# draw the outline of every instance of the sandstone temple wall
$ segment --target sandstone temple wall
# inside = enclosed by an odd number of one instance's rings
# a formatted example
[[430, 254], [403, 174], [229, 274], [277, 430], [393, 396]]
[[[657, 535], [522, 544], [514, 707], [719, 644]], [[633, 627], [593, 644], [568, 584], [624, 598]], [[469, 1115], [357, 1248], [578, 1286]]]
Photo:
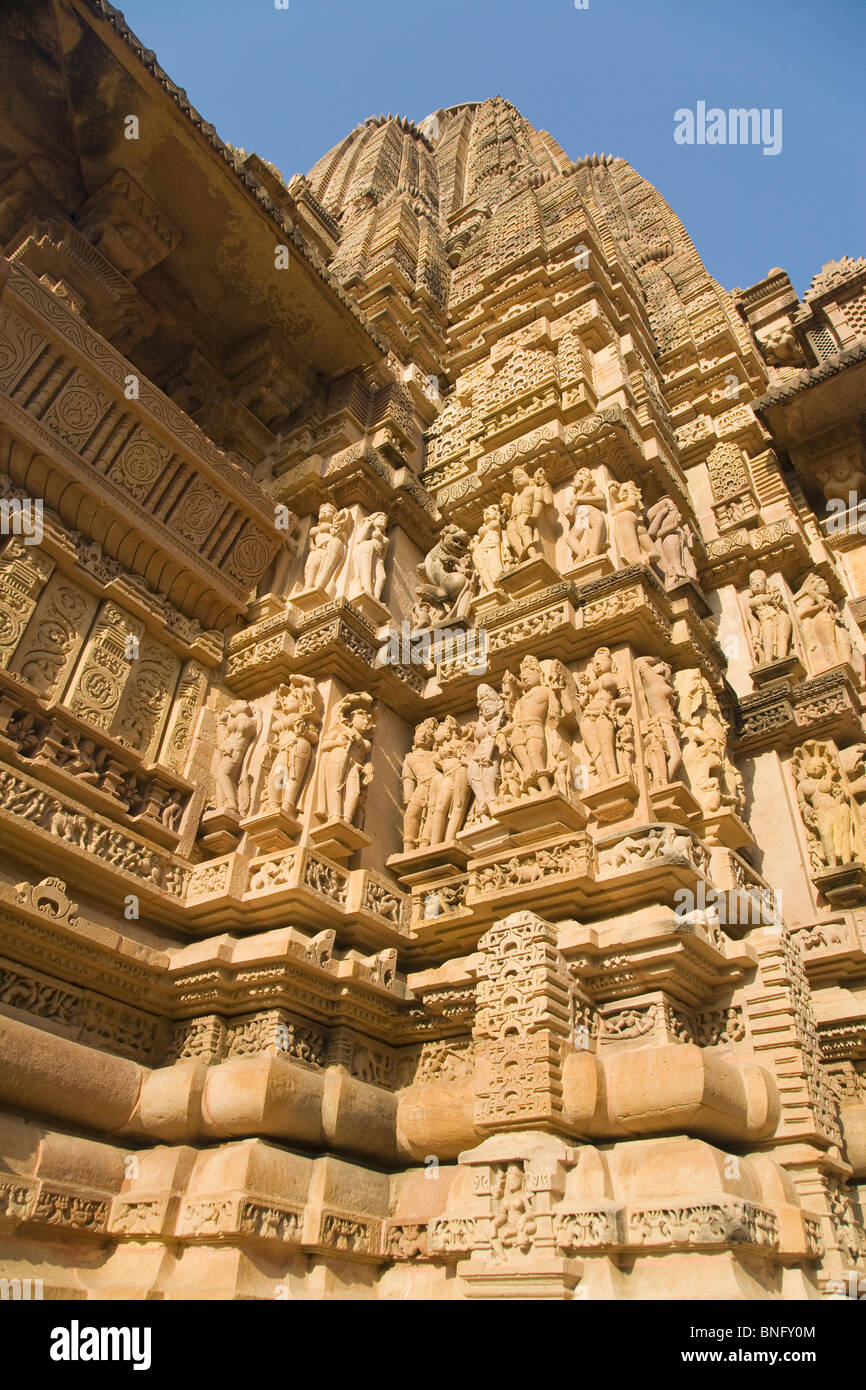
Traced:
[[866, 554], [858, 499], [866, 486], [866, 260], [828, 262], [800, 301], [784, 271], [730, 293], [715, 282], [666, 200], [619, 156], [572, 160], [502, 97], [436, 111], [422, 124], [387, 115], [361, 123], [304, 178], [222, 142], [104, 0], [41, 1], [0, 14], [0, 79], [11, 96], [0, 133], [0, 1275], [43, 1279], [47, 1295], [75, 1298], [820, 1299], [866, 1265]]

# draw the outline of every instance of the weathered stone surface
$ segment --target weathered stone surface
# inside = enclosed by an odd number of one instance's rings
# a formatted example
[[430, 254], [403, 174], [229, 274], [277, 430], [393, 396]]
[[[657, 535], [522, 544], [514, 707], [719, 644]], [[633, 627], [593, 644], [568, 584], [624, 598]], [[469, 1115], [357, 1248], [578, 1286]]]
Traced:
[[[865, 486], [866, 262], [828, 262], [801, 303], [783, 271], [731, 294], [718, 287], [661, 197], [620, 157], [573, 162], [501, 97], [440, 110], [423, 123], [375, 117], [288, 184], [265, 160], [223, 144], [102, 0], [40, 0], [0, 23], [0, 481], [0, 1275], [42, 1270], [46, 1296], [100, 1298], [816, 1298], [866, 1266], [866, 730], [863, 723], [866, 560], [858, 500]], [[30, 70], [15, 61], [18, 27], [31, 29]], [[127, 111], [139, 111], [140, 139], [124, 138]]]

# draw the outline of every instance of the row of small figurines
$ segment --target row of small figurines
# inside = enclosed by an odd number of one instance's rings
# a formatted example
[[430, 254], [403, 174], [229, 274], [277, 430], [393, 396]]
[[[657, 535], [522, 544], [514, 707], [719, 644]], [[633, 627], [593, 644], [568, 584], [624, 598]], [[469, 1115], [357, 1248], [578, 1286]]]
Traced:
[[748, 587], [741, 596], [757, 665], [766, 665], [784, 660], [794, 655], [795, 629], [799, 633], [808, 668], [813, 674], [841, 663], [852, 662], [853, 646], [847, 627], [825, 579], [815, 571], [810, 571], [789, 597], [778, 576], [773, 583], [763, 569], [756, 569], [749, 576]]
[[[607, 648], [602, 647], [576, 678], [560, 661], [524, 657], [517, 675], [506, 671], [498, 691], [488, 684], [478, 686], [477, 717], [461, 725], [453, 715], [422, 720], [402, 764], [403, 836], [406, 853], [454, 838], [464, 826], [485, 820], [496, 803], [554, 792], [578, 800], [582, 792], [633, 776], [636, 759], [633, 692]], [[321, 820], [357, 821], [372, 773], [370, 759], [375, 718], [372, 696], [364, 692], [350, 693], [335, 705], [323, 736], [322, 696], [312, 678], [296, 675], [279, 688], [268, 720], [251, 702], [235, 701], [220, 714], [214, 765], [215, 808], [238, 817], [257, 810], [296, 813], [318, 752], [314, 814]], [[639, 697], [641, 754], [653, 789], [684, 779], [705, 815], [727, 808], [742, 813], [745, 800], [742, 779], [727, 753], [727, 727], [707, 679], [694, 667], [674, 674], [668, 664], [656, 657], [640, 657], [633, 663]], [[814, 871], [859, 862], [866, 856], [858, 810], [841, 757], [831, 744], [810, 741], [798, 748], [791, 763]]]
[[[407, 850], [453, 837], [472, 811], [472, 820], [485, 819], [493, 802], [556, 791], [573, 799], [589, 788], [632, 776], [637, 758], [632, 689], [607, 647], [601, 647], [577, 677], [560, 661], [524, 657], [518, 673], [505, 672], [498, 692], [486, 683], [479, 686], [477, 719], [460, 726], [453, 716], [422, 721], [403, 764], [404, 836]], [[375, 716], [372, 697], [365, 692], [349, 693], [335, 705], [325, 726], [321, 693], [312, 677], [294, 675], [279, 688], [267, 718], [257, 704], [237, 699], [219, 714], [213, 766], [214, 808], [236, 818], [270, 810], [295, 815], [317, 760], [313, 813], [320, 819], [356, 822], [371, 775], [370, 759]], [[728, 805], [742, 810], [742, 783], [727, 754], [727, 728], [708, 682], [695, 668], [674, 675], [665, 661], [643, 656], [634, 663], [642, 701], [641, 752], [653, 785], [668, 785], [685, 773], [697, 802], [708, 814]]]
[[[516, 675], [506, 671], [499, 691], [487, 684], [479, 684], [477, 718], [461, 726], [454, 716], [426, 719], [418, 726], [402, 767], [404, 849], [408, 852], [453, 839], [464, 825], [486, 820], [497, 803], [555, 792], [570, 800], [623, 779], [632, 780], [636, 763], [635, 704], [631, 683], [618, 671], [610, 649], [601, 647], [577, 677], [561, 661], [525, 656]], [[706, 815], [727, 808], [740, 813], [746, 804], [742, 779], [727, 754], [727, 729], [717, 701], [705, 677], [695, 667], [673, 675], [670, 665], [655, 657], [640, 657], [633, 663], [639, 694], [641, 753], [651, 787], [667, 786], [684, 777], [699, 807]]]
[[[503, 574], [530, 559], [546, 558], [555, 569], [555, 539], [560, 533], [569, 558], [566, 571], [615, 551], [616, 564], [656, 563], [669, 587], [697, 576], [691, 553], [695, 536], [671, 498], [663, 497], [645, 511], [639, 487], [631, 480], [603, 487], [589, 468], [580, 469], [558, 506], [543, 469], [537, 468], [532, 475], [520, 465], [511, 472], [512, 489], [485, 509], [478, 532], [471, 536], [457, 526], [447, 525], [434, 547], [417, 568], [418, 594], [412, 616], [413, 627], [425, 627], [465, 617], [473, 596], [497, 592]], [[302, 577], [289, 595], [289, 602], [311, 593], [327, 599], [336, 595], [337, 581], [345, 574], [348, 597], [364, 595], [380, 603], [386, 580], [385, 560], [389, 544], [387, 516], [381, 511], [355, 521], [350, 510], [323, 501], [308, 536]], [[300, 523], [284, 507], [283, 529], [294, 535]]]
[[316, 760], [316, 815], [322, 821], [340, 820], [350, 825], [359, 817], [372, 772], [369, 762], [376, 719], [373, 697], [367, 692], [348, 693], [333, 708], [323, 733], [323, 700], [315, 680], [296, 674], [278, 688], [268, 717], [257, 703], [233, 700], [218, 716], [216, 744], [212, 765], [213, 809], [234, 819], [265, 811], [295, 816]]

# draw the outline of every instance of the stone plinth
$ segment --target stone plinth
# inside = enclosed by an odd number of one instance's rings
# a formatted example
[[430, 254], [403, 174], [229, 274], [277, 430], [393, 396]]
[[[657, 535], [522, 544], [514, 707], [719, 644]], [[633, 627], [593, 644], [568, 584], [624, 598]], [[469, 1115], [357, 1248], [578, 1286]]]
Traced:
[[327, 858], [340, 862], [347, 860], [359, 849], [369, 847], [372, 843], [372, 838], [341, 819], [333, 819], [311, 829], [308, 833], [308, 842], [318, 850]]
[[242, 827], [263, 853], [271, 853], [295, 845], [301, 830], [301, 822], [295, 814], [280, 809], [269, 811], [263, 811], [242, 821]]

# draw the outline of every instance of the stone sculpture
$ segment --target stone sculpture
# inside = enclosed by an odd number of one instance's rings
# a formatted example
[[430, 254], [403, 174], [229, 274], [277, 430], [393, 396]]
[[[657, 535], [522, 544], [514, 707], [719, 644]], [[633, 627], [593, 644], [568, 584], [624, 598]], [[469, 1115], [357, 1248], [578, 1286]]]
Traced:
[[626, 717], [632, 703], [632, 696], [614, 672], [612, 657], [609, 648], [603, 647], [598, 649], [578, 682], [581, 710], [579, 722], [581, 735], [595, 779], [602, 783], [630, 773], [633, 759], [633, 739], [619, 737], [621, 731], [628, 722]]
[[516, 561], [506, 536], [500, 504], [492, 504], [484, 510], [482, 523], [471, 545], [471, 554], [482, 592], [494, 592], [504, 570]]
[[429, 813], [431, 823], [430, 834], [431, 844], [452, 840], [462, 825], [468, 807], [470, 792], [467, 770], [470, 753], [471, 728], [461, 729], [454, 716], [449, 715], [439, 724], [434, 737], [434, 750], [440, 775], [435, 784], [435, 793]]
[[516, 765], [518, 772], [517, 781], [521, 795], [533, 791], [547, 792], [553, 790], [556, 766], [553, 754], [553, 729], [561, 710], [555, 692], [545, 680], [544, 672], [536, 657], [529, 655], [521, 661], [519, 678], [512, 684], [511, 699], [507, 700], [508, 722], [503, 730], [510, 758]]
[[642, 563], [656, 557], [657, 553], [644, 521], [641, 493], [634, 481], [628, 480], [611, 488], [611, 510], [613, 531], [620, 566]]
[[855, 807], [843, 783], [840, 768], [828, 745], [810, 741], [795, 753], [792, 763], [796, 782], [798, 806], [810, 840], [810, 849], [820, 867], [833, 868], [849, 864], [862, 857], [863, 851]]
[[368, 736], [374, 728], [373, 697], [367, 692], [349, 693], [342, 698], [332, 712], [327, 730], [320, 745], [318, 818], [325, 821], [340, 820], [352, 826], [361, 806], [363, 790], [372, 778], [372, 768], [368, 761], [373, 742]]
[[235, 815], [249, 808], [250, 780], [248, 771], [249, 755], [260, 730], [260, 713], [249, 702], [235, 700], [219, 716], [214, 772], [216, 811]]
[[809, 572], [794, 595], [794, 604], [810, 669], [814, 674], [840, 663], [852, 661], [852, 650], [850, 637], [825, 579], [815, 572]]
[[467, 768], [467, 775], [474, 798], [473, 815], [475, 819], [482, 820], [488, 815], [491, 805], [497, 796], [501, 773], [501, 759], [504, 741], [502, 732], [506, 721], [506, 712], [503, 697], [485, 682], [478, 686], [478, 717], [471, 729], [473, 745]]
[[747, 613], [749, 629], [758, 663], [766, 664], [783, 659], [790, 653], [793, 624], [782, 595], [779, 590], [769, 585], [765, 571], [756, 568], [749, 576], [749, 589], [744, 600]]
[[416, 727], [412, 748], [403, 760], [402, 771], [402, 791], [404, 808], [403, 827], [404, 848], [407, 853], [430, 844], [432, 827], [431, 806], [435, 803], [442, 774], [434, 748], [437, 721], [430, 717]]
[[269, 740], [269, 754], [264, 767], [266, 782], [265, 799], [269, 809], [295, 814], [299, 805], [305, 782], [319, 738], [322, 720], [321, 698], [315, 681], [309, 677], [295, 675], [279, 687], [271, 720]]
[[303, 585], [304, 590], [315, 589], [325, 593], [331, 593], [333, 583], [342, 567], [347, 551], [347, 540], [351, 525], [350, 515], [347, 509], [338, 509], [333, 503], [325, 502], [320, 506], [317, 521], [311, 528], [308, 545], [308, 553], [304, 568]]
[[352, 548], [353, 560], [353, 576], [356, 590], [380, 602], [386, 579], [385, 558], [388, 546], [388, 538], [386, 534], [387, 518], [383, 512], [375, 513], [361, 521], [355, 531]]
[[417, 596], [411, 619], [414, 629], [425, 629], [455, 621], [465, 617], [473, 591], [475, 574], [468, 548], [469, 538], [462, 528], [449, 524], [444, 529], [437, 543], [417, 569]]
[[680, 511], [670, 497], [663, 497], [647, 511], [648, 535], [655, 544], [660, 566], [664, 574], [666, 587], [672, 588], [685, 581], [697, 579], [697, 571], [691, 556], [692, 533], [684, 523]]
[[506, 536], [516, 564], [543, 554], [542, 524], [554, 516], [554, 501], [552, 489], [542, 469], [538, 468], [531, 477], [526, 469], [518, 465], [512, 472], [513, 494], [509, 494]]
[[575, 562], [579, 562], [606, 553], [607, 542], [606, 500], [590, 469], [581, 467], [575, 476], [574, 482], [565, 503], [565, 513], [569, 524], [565, 534], [565, 542]]
[[671, 667], [662, 660], [651, 657], [641, 657], [635, 662], [647, 711], [647, 720], [644, 730], [643, 746], [652, 784], [658, 786], [676, 780], [682, 765], [682, 754], [678, 721], [674, 705], [676, 696]]
[[688, 775], [690, 788], [705, 814], [713, 814], [726, 807], [740, 813], [744, 808], [745, 796], [741, 776], [727, 755], [727, 729], [717, 701], [705, 677], [696, 669], [688, 669], [677, 673], [678, 711], [683, 740], [683, 762]]

